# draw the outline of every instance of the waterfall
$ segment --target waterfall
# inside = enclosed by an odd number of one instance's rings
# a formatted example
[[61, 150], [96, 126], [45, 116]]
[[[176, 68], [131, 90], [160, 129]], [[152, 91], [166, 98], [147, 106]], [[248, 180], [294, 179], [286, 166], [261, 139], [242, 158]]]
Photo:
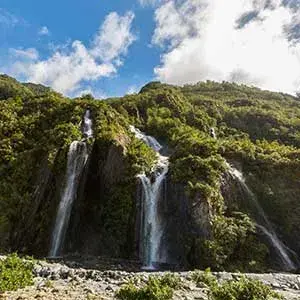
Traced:
[[281, 242], [276, 233], [272, 225], [264, 211], [253, 192], [251, 190], [246, 183], [243, 175], [240, 171], [233, 167], [227, 164], [229, 168], [229, 172], [232, 177], [238, 181], [242, 189], [247, 196], [247, 199], [251, 200], [251, 204], [255, 209], [257, 211], [258, 215], [256, 222], [257, 222], [257, 226], [268, 239], [273, 246], [275, 250], [283, 265], [284, 269], [288, 271], [297, 269], [295, 265], [289, 257], [288, 252], [293, 252]]
[[73, 203], [76, 196], [77, 189], [80, 177], [88, 157], [87, 146], [84, 142], [75, 141], [71, 143], [69, 150], [67, 162], [66, 181], [65, 187], [62, 196], [58, 209], [54, 228], [52, 236], [52, 240], [51, 245], [49, 256], [51, 257], [55, 257], [60, 254], [63, 243], [69, 222]]
[[[69, 148], [67, 159], [67, 165], [66, 174], [65, 185], [58, 208], [56, 217], [55, 224], [52, 234], [51, 245], [49, 255], [51, 257], [55, 257], [61, 254], [62, 249], [69, 223], [73, 204], [76, 197], [79, 182], [88, 158], [88, 152], [87, 143], [84, 141], [73, 141]], [[86, 110], [83, 120], [82, 132], [85, 137], [88, 138], [92, 137], [92, 121], [90, 118], [90, 111]]]
[[210, 132], [209, 130], [210, 134], [210, 136], [215, 139], [217, 139], [216, 132], [215, 134], [215, 129], [214, 128], [210, 128]]
[[83, 122], [83, 127], [82, 132], [83, 130], [83, 135], [87, 138], [88, 138], [92, 137], [93, 133], [92, 126], [91, 114], [89, 109], [87, 109], [84, 115]]
[[143, 207], [142, 216], [143, 216], [142, 223], [142, 237], [143, 269], [154, 270], [156, 263], [165, 263], [166, 259], [162, 242], [162, 238], [164, 231], [164, 221], [161, 217], [159, 211], [159, 204], [160, 200], [164, 200], [165, 195], [164, 184], [168, 170], [168, 157], [164, 156], [158, 152], [163, 148], [154, 137], [146, 135], [142, 132], [131, 125], [130, 130], [135, 134], [136, 138], [141, 140], [157, 152], [157, 163], [154, 168], [152, 173], [149, 177], [144, 174], [139, 174], [138, 177], [141, 181], [143, 189], [143, 198], [144, 202], [142, 206]]
[[134, 133], [137, 139], [141, 140], [150, 147], [157, 152], [159, 152], [162, 148], [162, 146], [160, 144], [154, 137], [146, 135], [138, 129], [131, 125], [130, 124], [129, 128], [132, 133]]

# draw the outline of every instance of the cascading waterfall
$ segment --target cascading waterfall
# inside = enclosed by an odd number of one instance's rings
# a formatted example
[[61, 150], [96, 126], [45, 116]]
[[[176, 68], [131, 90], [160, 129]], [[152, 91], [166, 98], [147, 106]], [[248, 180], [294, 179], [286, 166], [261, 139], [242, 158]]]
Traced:
[[88, 138], [92, 137], [93, 133], [92, 126], [91, 114], [89, 109], [87, 109], [84, 115], [83, 124], [83, 130], [82, 130], [85, 137]]
[[132, 133], [134, 133], [137, 139], [141, 140], [150, 147], [157, 152], [160, 157], [159, 151], [163, 148], [162, 147], [160, 144], [154, 137], [146, 135], [146, 134], [142, 132], [138, 129], [131, 125], [130, 124], [129, 128]]
[[70, 146], [68, 154], [67, 169], [66, 176], [67, 180], [63, 194], [58, 208], [55, 225], [53, 232], [52, 237], [51, 247], [49, 255], [51, 257], [57, 257], [60, 253], [61, 249], [65, 236], [69, 222], [73, 203], [76, 195], [78, 185], [78, 181], [82, 172], [88, 157], [87, 146], [85, 142], [73, 141]]
[[164, 220], [160, 217], [159, 210], [159, 201], [165, 197], [163, 184], [165, 181], [169, 166], [168, 157], [160, 155], [159, 151], [163, 148], [154, 137], [148, 136], [143, 133], [139, 130], [132, 126], [130, 126], [130, 130], [134, 133], [137, 138], [141, 140], [157, 152], [157, 156], [158, 160], [150, 177], [148, 177], [144, 174], [137, 175], [141, 181], [144, 195], [142, 228], [143, 228], [142, 236], [143, 244], [143, 269], [151, 270], [155, 269], [155, 263], [166, 263], [166, 258], [164, 255], [163, 246], [161, 242], [164, 231]]
[[288, 252], [293, 252], [289, 248], [282, 243], [276, 234], [274, 229], [263, 209], [260, 205], [255, 195], [250, 189], [246, 183], [243, 175], [240, 171], [233, 167], [227, 164], [229, 168], [229, 172], [232, 177], [238, 181], [242, 189], [245, 193], [257, 212], [259, 217], [257, 221], [257, 226], [262, 232], [269, 240], [273, 246], [277, 253], [283, 265], [284, 269], [288, 271], [297, 269], [295, 265], [289, 257]]
[[[51, 245], [49, 255], [51, 257], [56, 257], [60, 255], [65, 238], [66, 231], [67, 231], [70, 219], [73, 204], [77, 193], [79, 181], [82, 173], [86, 164], [88, 157], [88, 150], [87, 145], [85, 141], [73, 141], [70, 146], [67, 159], [66, 181], [65, 186], [58, 209], [54, 229], [52, 235]], [[90, 111], [86, 110], [84, 117], [83, 122], [82, 132], [86, 138], [92, 137], [92, 122], [90, 118]]]

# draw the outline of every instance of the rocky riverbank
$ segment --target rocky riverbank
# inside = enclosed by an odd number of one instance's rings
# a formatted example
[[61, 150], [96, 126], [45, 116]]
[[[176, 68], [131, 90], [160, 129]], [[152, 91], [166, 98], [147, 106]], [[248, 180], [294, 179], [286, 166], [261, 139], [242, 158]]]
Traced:
[[[4, 293], [0, 295], [0, 299], [13, 299], [17, 300], [28, 299], [101, 299], [114, 299], [115, 292], [124, 284], [133, 279], [137, 285], [142, 284], [149, 276], [154, 275], [161, 276], [164, 272], [132, 272], [120, 270], [107, 270], [103, 271], [78, 267], [77, 263], [73, 263], [73, 267], [69, 267], [72, 263], [65, 264], [52, 262], [38, 261], [34, 267], [34, 274], [35, 276], [34, 285], [17, 291]], [[248, 277], [260, 280], [261, 281], [284, 296], [288, 300], [293, 300], [300, 299], [300, 275], [290, 274], [268, 273], [270, 274], [244, 274]], [[209, 290], [205, 287], [197, 287], [191, 278], [192, 272], [176, 272], [180, 277], [183, 283], [182, 288], [174, 293], [174, 299], [188, 299], [208, 300], [207, 291]], [[232, 273], [220, 272], [214, 274], [220, 281], [236, 279], [242, 274]]]

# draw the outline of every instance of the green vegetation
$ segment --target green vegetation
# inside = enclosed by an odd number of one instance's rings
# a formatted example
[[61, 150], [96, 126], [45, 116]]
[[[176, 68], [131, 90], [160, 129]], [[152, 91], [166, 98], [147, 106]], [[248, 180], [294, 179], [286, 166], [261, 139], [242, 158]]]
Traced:
[[16, 290], [33, 284], [33, 263], [29, 260], [24, 260], [18, 257], [17, 254], [11, 254], [4, 259], [0, 261], [0, 293], [7, 291]]
[[201, 253], [199, 257], [199, 265], [205, 267], [210, 267], [215, 270], [242, 271], [246, 272], [250, 270], [253, 272], [260, 272], [264, 267], [264, 262], [268, 253], [268, 248], [259, 242], [255, 236], [255, 225], [247, 215], [240, 213], [233, 213], [233, 217], [217, 216], [212, 219], [212, 231], [213, 239], [201, 240], [196, 243], [199, 253]]
[[280, 299], [284, 299], [279, 294], [275, 292], [269, 287], [265, 285], [261, 282], [257, 280], [249, 279], [243, 276], [237, 281], [229, 281], [222, 284], [212, 289], [211, 296], [212, 300], [263, 300]]
[[216, 277], [212, 274], [210, 268], [207, 268], [204, 272], [202, 271], [193, 271], [191, 277], [198, 287], [203, 287], [201, 286], [205, 285], [209, 287], [216, 287], [218, 284]]
[[173, 290], [181, 288], [181, 282], [179, 277], [173, 274], [167, 274], [161, 277], [150, 276], [147, 282], [143, 286], [139, 288], [135, 286], [133, 282], [131, 282], [123, 286], [116, 294], [116, 298], [122, 300], [167, 300], [172, 299], [173, 295]]
[[[89, 95], [71, 100], [41, 85], [22, 84], [7, 76], [1, 75], [0, 83], [0, 250], [10, 249], [21, 250], [26, 253], [45, 254], [49, 236], [65, 171], [67, 151], [71, 142], [83, 138], [80, 128], [84, 112], [88, 107], [92, 113], [94, 137], [89, 140], [90, 150], [93, 154], [93, 176], [98, 176], [97, 186], [91, 187], [91, 193], [88, 197], [85, 219], [92, 222], [101, 235], [101, 243], [111, 256], [133, 257], [136, 204], [136, 174], [143, 172], [149, 173], [156, 159], [155, 152], [135, 138], [128, 128], [131, 124], [155, 137], [165, 146], [170, 156], [169, 179], [173, 186], [184, 186], [190, 231], [183, 236], [185, 262], [188, 267], [210, 268], [217, 270], [263, 271], [270, 267], [270, 255], [265, 244], [261, 242], [254, 225], [253, 212], [249, 210], [234, 184], [226, 182], [227, 162], [237, 165], [243, 172], [247, 183], [274, 224], [279, 234], [292, 249], [299, 251], [300, 243], [293, 237], [299, 235], [300, 221], [300, 210], [298, 198], [300, 191], [300, 103], [298, 98], [285, 94], [271, 92], [227, 82], [219, 83], [210, 81], [178, 87], [157, 82], [149, 83], [137, 94], [100, 101]], [[38, 188], [42, 174], [49, 174], [46, 196], [40, 196]], [[217, 140], [210, 136], [212, 126], [216, 130]], [[106, 170], [108, 175], [104, 176], [101, 171]]]
[[275, 292], [269, 287], [264, 284], [258, 280], [250, 279], [242, 275], [239, 279], [226, 281], [220, 285], [216, 278], [210, 271], [208, 268], [205, 272], [198, 271], [194, 271], [192, 275], [192, 280], [200, 287], [206, 286], [210, 288], [209, 295], [209, 299], [214, 300], [263, 300], [280, 299], [284, 299], [279, 294]]
[[[258, 280], [250, 279], [244, 276], [242, 276], [235, 280], [226, 281], [222, 283], [218, 283], [217, 279], [208, 268], [205, 272], [195, 271], [192, 274], [192, 279], [198, 287], [207, 288], [209, 289], [208, 294], [209, 299], [214, 300], [260, 300], [283, 299], [279, 294], [275, 292], [269, 287]], [[182, 285], [180, 278], [175, 275], [168, 274], [160, 277], [156, 276], [150, 276], [146, 283], [139, 287], [132, 281], [122, 287], [116, 294], [116, 298], [122, 300], [167, 300], [172, 299], [174, 290], [181, 289]]]

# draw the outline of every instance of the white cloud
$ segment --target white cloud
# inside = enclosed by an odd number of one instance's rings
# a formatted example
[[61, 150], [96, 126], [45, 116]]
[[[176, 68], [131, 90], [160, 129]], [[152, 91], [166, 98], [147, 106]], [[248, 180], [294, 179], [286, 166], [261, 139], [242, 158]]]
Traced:
[[49, 29], [45, 26], [43, 26], [43, 28], [42, 26], [38, 32], [38, 34], [42, 36], [46, 36], [50, 35], [50, 33]]
[[133, 94], [138, 93], [138, 87], [136, 85], [132, 85], [131, 87], [130, 85], [126, 93], [127, 94]]
[[79, 41], [74, 41], [70, 52], [66, 53], [56, 52], [47, 60], [27, 63], [23, 61], [15, 63], [13, 66], [14, 73], [21, 74], [26, 74], [27, 80], [31, 82], [40, 83], [51, 86], [55, 90], [65, 93], [69, 93], [76, 89], [82, 80], [93, 80], [113, 74], [116, 70], [112, 63], [98, 63], [87, 48]]
[[10, 51], [11, 55], [14, 55], [12, 56], [17, 57], [26, 60], [31, 60], [33, 61], [38, 59], [39, 55], [38, 51], [34, 48], [21, 49], [17, 49], [11, 48]]
[[[30, 49], [32, 56], [30, 61], [30, 54], [26, 56], [23, 50], [14, 50], [17, 60], [8, 68], [8, 73], [14, 76], [23, 78], [27, 81], [44, 84], [52, 87], [53, 89], [66, 94], [72, 95], [79, 89], [83, 81], [98, 80], [99, 78], [111, 76], [116, 73], [121, 61], [122, 55], [126, 54], [129, 46], [134, 40], [131, 30], [131, 24], [134, 17], [132, 13], [128, 13], [124, 16], [120, 16], [116, 13], [111, 13], [106, 18], [98, 33], [89, 47], [85, 46], [82, 42], [77, 40], [72, 42], [71, 46], [67, 47], [63, 46], [54, 48], [53, 54], [48, 58], [44, 60], [37, 60], [38, 54], [35, 49], [37, 56], [34, 56], [34, 49]], [[110, 24], [114, 30], [114, 36], [110, 31]], [[108, 50], [108, 54], [104, 54], [104, 49]], [[112, 41], [107, 40], [110, 36]], [[24, 53], [23, 57], [19, 56]]]
[[103, 99], [107, 98], [107, 96], [102, 90], [98, 89], [96, 89], [90, 86], [83, 87], [85, 88], [80, 87], [73, 93], [72, 97], [80, 97], [84, 95], [90, 94], [96, 99]]
[[[219, 0], [171, 0], [157, 8], [155, 15], [156, 27], [153, 38], [153, 43], [163, 47], [165, 51], [161, 57], [161, 64], [155, 68], [155, 73], [160, 80], [176, 84], [192, 83], [207, 79], [220, 81], [224, 80], [257, 85], [263, 88], [293, 93], [300, 88], [300, 41], [289, 40], [285, 29], [296, 21], [296, 16], [300, 11], [281, 5], [281, 0], [233, 0], [229, 1]], [[245, 19], [243, 24], [238, 23], [241, 17], [248, 14], [252, 16], [249, 20]]]
[[135, 39], [135, 36], [131, 33], [130, 29], [134, 16], [133, 12], [129, 12], [122, 17], [114, 12], [109, 14], [103, 24], [100, 28], [98, 33], [95, 37], [93, 43], [93, 49], [92, 51], [94, 56], [98, 57], [104, 61], [110, 61], [114, 59], [122, 54], [126, 54], [129, 47]]

